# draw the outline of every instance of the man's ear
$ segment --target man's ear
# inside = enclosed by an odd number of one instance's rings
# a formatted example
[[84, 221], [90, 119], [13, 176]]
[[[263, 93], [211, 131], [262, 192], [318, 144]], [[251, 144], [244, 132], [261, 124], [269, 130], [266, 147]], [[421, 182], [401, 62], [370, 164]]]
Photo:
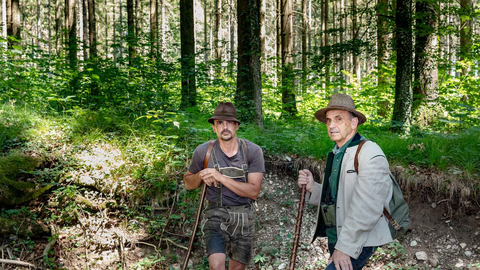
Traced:
[[214, 124], [212, 124], [212, 128], [214, 132], [215, 134], [216, 132], [216, 128]]
[[358, 126], [359, 121], [358, 117], [354, 117], [352, 120], [352, 128], [357, 128]]

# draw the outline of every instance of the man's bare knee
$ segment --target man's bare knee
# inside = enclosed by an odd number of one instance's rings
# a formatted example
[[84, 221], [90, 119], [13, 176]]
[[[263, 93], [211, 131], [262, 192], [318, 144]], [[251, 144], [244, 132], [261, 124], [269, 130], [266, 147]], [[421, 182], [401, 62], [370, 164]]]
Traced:
[[225, 263], [226, 255], [223, 253], [213, 253], [215, 254], [211, 254], [208, 259], [209, 261], [209, 269], [212, 270], [225, 270]]

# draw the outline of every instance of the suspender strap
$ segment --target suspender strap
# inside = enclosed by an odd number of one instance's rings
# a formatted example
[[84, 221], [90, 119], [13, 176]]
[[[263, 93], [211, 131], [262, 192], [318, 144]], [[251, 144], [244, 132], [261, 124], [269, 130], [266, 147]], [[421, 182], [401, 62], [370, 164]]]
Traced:
[[213, 140], [209, 142], [208, 150], [207, 151], [204, 161], [203, 167], [205, 170], [208, 166], [209, 161], [213, 147], [215, 140], [214, 142]]
[[[383, 213], [390, 223], [395, 229], [396, 230], [401, 230], [402, 228], [400, 226], [394, 219], [385, 207], [383, 209]], [[368, 140], [364, 140], [360, 142], [360, 143], [355, 154], [354, 163], [354, 167], [357, 174], [358, 174], [358, 166], [359, 168], [358, 156], [362, 147]]]
[[248, 148], [244, 139], [239, 139], [240, 143], [239, 144], [239, 149], [241, 153], [242, 157], [242, 169], [245, 175], [245, 181], [248, 182]]

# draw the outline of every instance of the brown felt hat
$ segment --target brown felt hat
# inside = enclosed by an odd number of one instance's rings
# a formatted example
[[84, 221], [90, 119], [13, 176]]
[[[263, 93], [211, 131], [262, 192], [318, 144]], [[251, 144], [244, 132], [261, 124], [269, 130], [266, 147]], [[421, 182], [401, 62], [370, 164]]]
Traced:
[[366, 117], [355, 109], [355, 105], [353, 99], [349, 95], [343, 94], [337, 94], [332, 95], [328, 104], [327, 107], [319, 110], [315, 113], [315, 117], [322, 123], [326, 123], [326, 112], [330, 110], [343, 110], [351, 112], [353, 115], [359, 119], [358, 125], [362, 124], [366, 121]]
[[214, 124], [214, 120], [230, 120], [235, 121], [240, 124], [240, 121], [237, 120], [237, 115], [235, 107], [231, 102], [220, 102], [215, 109], [212, 117], [208, 119], [208, 123]]

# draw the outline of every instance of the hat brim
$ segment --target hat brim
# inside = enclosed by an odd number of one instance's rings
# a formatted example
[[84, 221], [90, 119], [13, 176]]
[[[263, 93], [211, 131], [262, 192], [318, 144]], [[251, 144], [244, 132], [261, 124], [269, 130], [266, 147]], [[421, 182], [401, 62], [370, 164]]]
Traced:
[[214, 116], [208, 119], [208, 121], [209, 123], [214, 124], [214, 120], [219, 120], [234, 121], [238, 123], [238, 124], [242, 123], [235, 118], [236, 117], [222, 116]]
[[314, 114], [317, 120], [323, 123], [326, 123], [326, 112], [332, 110], [342, 110], [351, 112], [353, 115], [359, 119], [358, 125], [360, 125], [366, 122], [366, 117], [361, 113], [355, 110], [348, 107], [338, 106], [330, 106], [332, 107], [324, 108], [319, 110]]

